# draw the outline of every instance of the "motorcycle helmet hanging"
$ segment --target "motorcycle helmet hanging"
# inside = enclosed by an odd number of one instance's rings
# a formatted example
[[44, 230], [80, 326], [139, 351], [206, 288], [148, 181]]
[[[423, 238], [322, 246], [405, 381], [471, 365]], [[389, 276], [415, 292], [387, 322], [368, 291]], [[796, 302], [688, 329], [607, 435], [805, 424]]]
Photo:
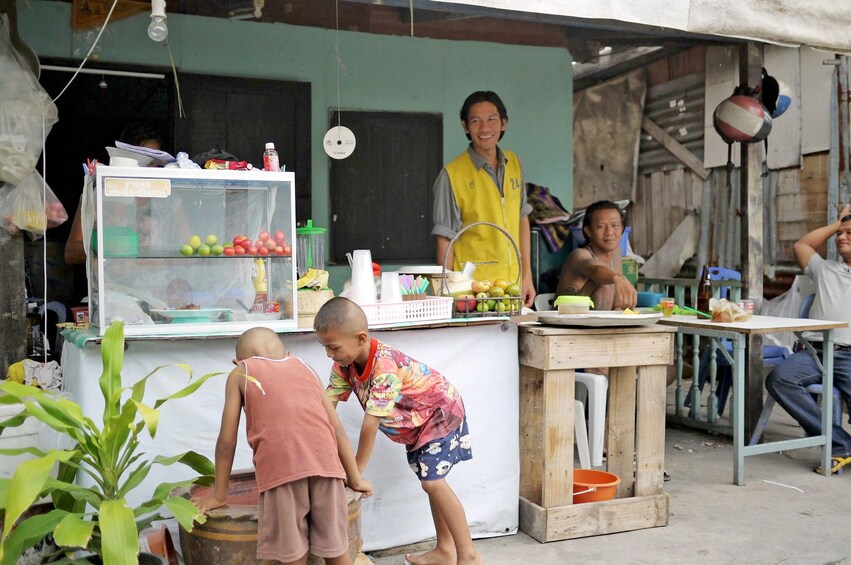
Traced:
[[759, 142], [767, 138], [772, 128], [772, 118], [770, 113], [755, 96], [756, 92], [745, 86], [739, 86], [732, 96], [722, 101], [716, 108], [713, 114], [713, 124], [715, 129], [725, 142], [730, 144], [734, 142], [749, 143]]

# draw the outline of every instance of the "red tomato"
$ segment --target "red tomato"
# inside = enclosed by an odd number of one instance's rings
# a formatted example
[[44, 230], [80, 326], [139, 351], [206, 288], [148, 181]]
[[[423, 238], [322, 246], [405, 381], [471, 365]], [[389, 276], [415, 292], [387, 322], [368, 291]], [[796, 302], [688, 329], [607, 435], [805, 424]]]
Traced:
[[243, 241], [247, 239], [244, 235], [237, 235], [232, 239], [232, 243], [236, 246], [237, 245], [241, 245]]
[[276, 246], [274, 250], [273, 251], [274, 254], [280, 256], [284, 255], [284, 248], [280, 246]]
[[223, 254], [227, 256], [233, 256], [237, 253], [236, 249], [242, 249], [240, 246], [239, 248], [233, 247], [225, 247], [223, 250]]
[[257, 255], [258, 253], [258, 247], [254, 245], [252, 245], [245, 251], [250, 255]]
[[246, 250], [244, 247], [240, 245], [233, 248], [235, 256], [236, 255], [244, 255], [246, 254]]
[[267, 246], [263, 246], [263, 247], [258, 248], [258, 254], [262, 256], [266, 256], [269, 255], [270, 251]]
[[238, 245], [242, 247], [243, 249], [247, 251], [252, 244], [251, 240], [247, 238], [246, 238], [242, 240], [241, 240]]
[[289, 245], [285, 245], [284, 247], [283, 245], [283, 252], [284, 256], [291, 256], [292, 252], [292, 250], [290, 246]]
[[264, 231], [260, 233], [258, 237], [260, 241], [265, 241], [269, 239], [270, 235], [269, 231]]
[[274, 250], [277, 246], [276, 242], [270, 239], [264, 242], [264, 246], [270, 250], [270, 251]]
[[279, 245], [286, 241], [284, 232], [279, 230], [280, 231], [276, 231], [274, 235], [274, 239]]

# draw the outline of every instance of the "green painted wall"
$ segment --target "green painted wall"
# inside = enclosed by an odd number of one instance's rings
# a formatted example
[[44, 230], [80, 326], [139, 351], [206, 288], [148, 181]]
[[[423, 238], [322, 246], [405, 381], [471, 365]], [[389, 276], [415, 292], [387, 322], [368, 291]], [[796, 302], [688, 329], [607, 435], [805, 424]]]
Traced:
[[[320, 144], [329, 126], [328, 111], [337, 105], [337, 68], [334, 49], [338, 38], [345, 71], [340, 80], [340, 99], [343, 109], [434, 112], [444, 115], [444, 155], [446, 162], [463, 150], [467, 142], [459, 125], [458, 112], [465, 97], [474, 90], [489, 89], [498, 92], [507, 106], [510, 122], [502, 145], [520, 154], [526, 180], [549, 186], [564, 203], [572, 202], [572, 76], [570, 55], [564, 48], [543, 48], [378, 35], [275, 24], [246, 22], [172, 14], [168, 18], [170, 46], [179, 72], [302, 81], [312, 83], [313, 189], [312, 216], [318, 225], [328, 225], [328, 159]], [[89, 49], [98, 30], [71, 32], [70, 3], [35, 0], [18, 0], [18, 17], [21, 36], [43, 57], [81, 59]], [[108, 24], [95, 53], [100, 61], [162, 67], [170, 65], [167, 50], [147, 37], [148, 14], [143, 14]]]

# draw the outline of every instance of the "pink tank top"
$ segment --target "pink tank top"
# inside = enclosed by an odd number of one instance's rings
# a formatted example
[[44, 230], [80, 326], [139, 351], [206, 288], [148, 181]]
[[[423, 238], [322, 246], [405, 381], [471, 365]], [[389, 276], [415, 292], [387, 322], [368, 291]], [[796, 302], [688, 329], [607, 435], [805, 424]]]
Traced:
[[246, 416], [246, 433], [248, 442], [254, 453], [254, 464], [259, 493], [286, 483], [313, 476], [345, 479], [346, 475], [338, 454], [335, 431], [324, 408], [322, 397], [324, 391], [315, 372], [299, 358], [293, 357], [277, 360], [254, 357], [243, 361], [247, 373], [262, 383], [263, 391], [250, 381], [245, 381], [244, 408]]

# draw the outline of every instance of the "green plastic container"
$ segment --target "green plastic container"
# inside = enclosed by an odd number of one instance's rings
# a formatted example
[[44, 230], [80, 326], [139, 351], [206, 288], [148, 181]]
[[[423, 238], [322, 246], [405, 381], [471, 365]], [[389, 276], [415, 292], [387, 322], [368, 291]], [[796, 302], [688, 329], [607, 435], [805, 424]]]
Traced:
[[[136, 232], [127, 227], [113, 226], [106, 226], [104, 233], [104, 257], [138, 257], [139, 253], [139, 237]], [[97, 228], [92, 229], [91, 249], [96, 252], [98, 249], [98, 235]]]
[[634, 259], [630, 259], [624, 258], [622, 261], [622, 272], [625, 277], [629, 280], [633, 287], [637, 287], [638, 277], [638, 263]]

